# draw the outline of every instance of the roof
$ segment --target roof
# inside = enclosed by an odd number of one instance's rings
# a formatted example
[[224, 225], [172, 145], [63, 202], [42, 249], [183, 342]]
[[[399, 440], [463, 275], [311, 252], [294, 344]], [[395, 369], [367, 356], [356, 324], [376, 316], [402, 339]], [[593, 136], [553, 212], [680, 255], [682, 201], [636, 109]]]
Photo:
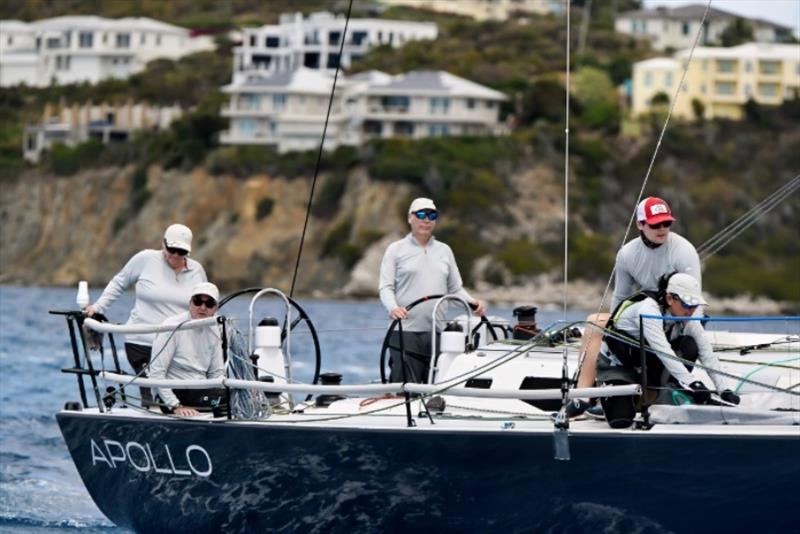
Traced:
[[658, 57], [634, 63], [634, 68], [647, 68], [653, 70], [672, 70], [680, 67], [680, 62], [672, 58]]
[[[249, 89], [253, 90], [266, 89], [276, 89], [287, 92], [313, 94], [330, 94], [333, 82], [333, 76], [313, 69], [303, 67], [293, 71], [282, 71], [261, 75], [250, 75], [242, 82], [225, 86], [223, 90], [227, 92], [232, 92]], [[343, 85], [344, 81], [341, 77], [337, 82], [337, 86]]]
[[390, 80], [369, 84], [368, 91], [373, 92], [406, 92], [413, 91], [429, 93], [435, 93], [439, 92], [444, 95], [483, 98], [494, 100], [507, 100], [506, 96], [502, 93], [443, 71], [427, 71], [421, 70], [393, 76]]
[[93, 15], [68, 15], [39, 20], [29, 23], [22, 23], [18, 21], [0, 21], [5, 28], [6, 23], [16, 23], [11, 27], [23, 28], [22, 24], [27, 24], [27, 30], [33, 30], [56, 31], [79, 28], [93, 29], [140, 30], [179, 33], [187, 33], [187, 29], [145, 17], [130, 17], [115, 19], [105, 18]]
[[[753, 42], [731, 47], [697, 47], [694, 52], [693, 59], [704, 58], [747, 59], [745, 58], [758, 59], [776, 59], [797, 60], [800, 56], [800, 44], [782, 44], [770, 43]], [[679, 58], [688, 58], [690, 50], [686, 49], [676, 53], [674, 57]]]
[[[697, 21], [702, 20], [707, 6], [700, 4], [692, 4], [674, 8], [660, 7], [649, 9], [638, 10], [625, 12], [619, 15], [620, 18], [653, 19], [665, 19], [681, 21]], [[762, 19], [748, 17], [711, 7], [706, 18], [709, 21], [724, 21], [739, 18], [745, 19], [762, 25], [784, 30], [792, 31], [792, 27], [779, 24]]]

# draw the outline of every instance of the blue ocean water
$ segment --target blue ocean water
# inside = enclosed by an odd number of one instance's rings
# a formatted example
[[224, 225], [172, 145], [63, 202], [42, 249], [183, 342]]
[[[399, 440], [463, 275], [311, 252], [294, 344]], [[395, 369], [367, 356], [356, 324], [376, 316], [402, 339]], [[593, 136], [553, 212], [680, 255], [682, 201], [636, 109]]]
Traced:
[[[47, 314], [50, 309], [75, 309], [76, 290], [61, 288], [34, 288], [0, 287], [0, 531], [19, 533], [102, 532], [119, 531], [95, 506], [72, 463], [53, 416], [68, 401], [80, 400], [75, 377], [59, 372], [63, 367], [72, 367], [72, 356], [64, 317]], [[299, 300], [318, 330], [323, 357], [322, 371], [339, 371], [349, 383], [374, 381], [379, 375], [380, 348], [388, 323], [385, 312], [377, 301]], [[313, 364], [307, 327], [301, 326], [293, 338], [296, 378], [306, 382], [312, 374]], [[125, 294], [115, 303], [109, 315], [112, 322], [124, 322], [133, 303], [133, 294]], [[248, 297], [240, 297], [222, 309], [226, 315], [236, 317], [242, 327], [246, 326]], [[257, 308], [257, 318], [267, 314], [282, 317], [282, 308], [273, 303]], [[561, 318], [561, 313], [543, 312], [539, 314], [539, 325], [546, 325]], [[511, 319], [511, 309], [490, 309], [491, 314]], [[585, 316], [584, 312], [570, 313], [570, 319], [579, 320]], [[91, 292], [93, 302], [103, 288], [95, 288]], [[105, 364], [111, 366], [110, 357]]]

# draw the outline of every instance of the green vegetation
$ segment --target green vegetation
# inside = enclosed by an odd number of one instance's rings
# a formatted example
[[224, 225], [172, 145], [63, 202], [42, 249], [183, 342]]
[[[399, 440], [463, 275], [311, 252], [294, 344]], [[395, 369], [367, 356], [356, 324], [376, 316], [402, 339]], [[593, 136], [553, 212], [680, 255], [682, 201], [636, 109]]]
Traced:
[[275, 202], [273, 198], [269, 197], [265, 197], [260, 200], [257, 205], [256, 214], [256, 220], [259, 221], [269, 216], [273, 209]]

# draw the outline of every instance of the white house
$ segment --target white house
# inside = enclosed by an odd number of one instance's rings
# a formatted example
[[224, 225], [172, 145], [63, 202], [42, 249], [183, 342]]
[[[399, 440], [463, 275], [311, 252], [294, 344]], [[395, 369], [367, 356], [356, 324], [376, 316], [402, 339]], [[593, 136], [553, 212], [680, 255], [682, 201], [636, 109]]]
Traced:
[[381, 3], [390, 6], [401, 6], [469, 17], [478, 21], [494, 20], [501, 21], [508, 19], [512, 14], [537, 15], [558, 14], [563, 13], [565, 4], [564, 0], [377, 0]]
[[[357, 146], [371, 138], [407, 137], [414, 138], [455, 135], [497, 135], [504, 131], [499, 119], [500, 103], [508, 98], [499, 92], [442, 71], [416, 71], [394, 76], [376, 70], [348, 77], [339, 76], [327, 131], [325, 149], [331, 149], [341, 145]], [[333, 75], [302, 67], [296, 70], [249, 76], [224, 87], [223, 91], [230, 95], [230, 100], [221, 113], [230, 119], [230, 129], [221, 134], [221, 143], [236, 145], [262, 144], [274, 146], [281, 151], [313, 149], [319, 147], [333, 81]]]
[[107, 19], [95, 16], [63, 16], [29, 23], [11, 20], [0, 21], [0, 86], [11, 86], [22, 84], [36, 87], [83, 82], [95, 83], [106, 78], [123, 78], [142, 70], [148, 61], [158, 58], [175, 59], [197, 51], [214, 49], [214, 42], [208, 36], [192, 37], [187, 29], [142, 17]]
[[[615, 28], [617, 32], [648, 39], [656, 49], [663, 50], [670, 48], [676, 50], [691, 47], [702, 21], [706, 6], [698, 3], [674, 8], [660, 7], [626, 12], [619, 15], [615, 21]], [[723, 31], [737, 18], [744, 18], [738, 15], [711, 7], [703, 27], [698, 45], [710, 45], [717, 44]], [[755, 42], [786, 42], [792, 35], [792, 28], [761, 19], [745, 18], [753, 28]]]
[[[234, 82], [252, 72], [274, 72], [302, 67], [324, 71], [333, 71], [340, 62], [342, 68], [349, 68], [354, 60], [366, 54], [369, 49], [382, 45], [398, 47], [409, 41], [432, 39], [437, 38], [437, 27], [434, 23], [393, 20], [351, 18], [348, 25], [347, 36], [343, 36], [346, 18], [326, 12], [317, 12], [304, 19], [301, 13], [281, 15], [278, 25], [268, 25], [257, 28], [245, 28], [242, 32], [242, 45], [234, 48]], [[341, 58], [338, 57], [342, 38], [345, 39]]]

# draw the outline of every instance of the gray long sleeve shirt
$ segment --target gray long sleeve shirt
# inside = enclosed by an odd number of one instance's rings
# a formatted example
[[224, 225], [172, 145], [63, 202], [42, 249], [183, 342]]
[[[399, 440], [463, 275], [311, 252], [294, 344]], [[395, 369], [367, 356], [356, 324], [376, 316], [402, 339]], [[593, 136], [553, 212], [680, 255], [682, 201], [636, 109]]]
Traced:
[[[143, 250], [132, 257], [123, 268], [107, 285], [101, 296], [94, 305], [97, 312], [105, 313], [114, 301], [131, 286], [135, 286], [135, 304], [127, 321], [128, 325], [159, 325], [167, 318], [186, 310], [191, 296], [192, 288], [198, 283], [207, 281], [206, 273], [199, 262], [186, 257], [186, 267], [177, 274], [173, 270], [167, 263], [161, 250]], [[152, 345], [156, 334], [126, 334], [126, 342], [148, 346]]]
[[[702, 325], [699, 321], [665, 321], [661, 319], [646, 318], [642, 320], [644, 337], [648, 344], [655, 352], [671, 375], [684, 387], [697, 380], [686, 368], [683, 363], [675, 359], [675, 353], [671, 346], [666, 334], [665, 327], [670, 330], [670, 340], [682, 335], [693, 337], [697, 344], [700, 362], [705, 368], [721, 370], [720, 363], [706, 335]], [[615, 327], [636, 339], [639, 339], [639, 320], [641, 315], [663, 316], [662, 311], [656, 301], [648, 297], [627, 307], [616, 321]], [[724, 376], [708, 371], [708, 373], [718, 390], [730, 389]], [[619, 360], [610, 352], [607, 345], [604, 341], [600, 350], [616, 364], [620, 364]]]
[[619, 303], [633, 294], [638, 290], [657, 290], [659, 280], [663, 275], [676, 271], [688, 274], [695, 278], [702, 284], [700, 261], [695, 247], [687, 239], [671, 231], [665, 243], [654, 249], [646, 246], [640, 237], [629, 242], [620, 249], [616, 257], [614, 290], [610, 310], [614, 311]]
[[[474, 301], [463, 287], [461, 277], [451, 247], [431, 237], [426, 246], [422, 246], [410, 233], [406, 237], [389, 245], [383, 258], [380, 271], [379, 296], [385, 308], [390, 312], [397, 307], [405, 307], [421, 297], [437, 294], [456, 294], [470, 303]], [[409, 313], [409, 317], [403, 321], [403, 330], [410, 332], [431, 332], [432, 312], [436, 301], [428, 301], [415, 306]], [[446, 305], [441, 305], [439, 309], [438, 321], [443, 319]]]
[[[224, 364], [221, 343], [220, 326], [216, 324], [195, 329], [163, 332], [157, 334], [153, 346], [148, 378], [192, 380], [211, 378], [218, 378], [224, 374]], [[166, 404], [172, 409], [180, 403], [171, 388], [157, 388], [158, 393]], [[177, 325], [192, 319], [187, 311], [166, 319], [162, 324]]]

